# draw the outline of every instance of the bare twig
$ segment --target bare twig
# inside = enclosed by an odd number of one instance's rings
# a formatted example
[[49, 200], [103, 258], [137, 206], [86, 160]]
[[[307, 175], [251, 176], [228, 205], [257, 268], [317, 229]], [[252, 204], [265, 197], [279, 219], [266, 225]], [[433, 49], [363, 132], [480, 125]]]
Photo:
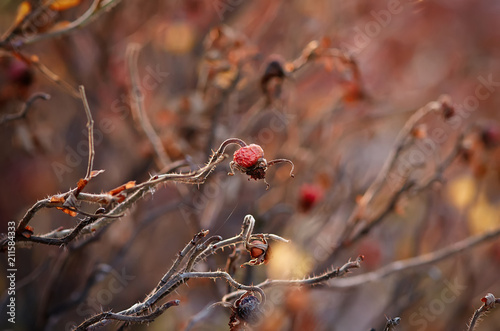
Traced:
[[412, 258], [393, 262], [375, 271], [374, 271], [345, 279], [338, 280], [330, 284], [330, 287], [335, 288], [346, 288], [359, 286], [371, 282], [378, 281], [390, 275], [436, 263], [454, 255], [470, 249], [478, 245], [498, 237], [500, 234], [500, 227], [498, 229], [464, 239], [439, 250]]
[[159, 169], [162, 169], [170, 163], [172, 163], [166, 152], [163, 146], [163, 144], [160, 138], [155, 131], [145, 111], [144, 99], [144, 95], [141, 89], [140, 80], [138, 69], [138, 58], [140, 50], [140, 45], [133, 43], [128, 45], [126, 53], [127, 55], [127, 61], [131, 82], [131, 108], [140, 124], [142, 129], [150, 142], [155, 152], [157, 165]]
[[173, 306], [178, 306], [181, 302], [178, 300], [172, 300], [155, 309], [153, 312], [147, 315], [135, 316], [130, 316], [109, 312], [111, 311], [101, 313], [92, 317], [81, 324], [74, 331], [83, 330], [87, 330], [91, 327], [95, 327], [97, 323], [103, 322], [107, 320], [114, 320], [123, 321], [131, 323], [142, 323], [151, 322], [163, 313], [164, 311]]
[[49, 94], [45, 93], [38, 92], [30, 96], [26, 102], [23, 105], [21, 109], [18, 113], [4, 115], [0, 120], [0, 125], [1, 125], [9, 121], [11, 121], [25, 118], [31, 108], [31, 105], [38, 99], [49, 100], [51, 96]]
[[184, 330], [184, 331], [188, 331], [190, 330], [197, 324], [203, 320], [208, 317], [212, 310], [218, 306], [227, 307], [231, 306], [231, 303], [219, 301], [209, 305], [195, 315], [190, 319], [188, 324]]
[[162, 278], [157, 286], [154, 291], [156, 291], [160, 288], [172, 277], [174, 273], [176, 273], [180, 265], [183, 260], [192, 249], [196, 246], [198, 242], [208, 234], [208, 230], [199, 232], [195, 235], [191, 241], [187, 244], [183, 250], [179, 252], [177, 258], [168, 271]]
[[[313, 286], [321, 284], [333, 278], [338, 278], [343, 276], [348, 273], [352, 269], [360, 268], [363, 260], [363, 256], [358, 256], [355, 261], [349, 261], [343, 265], [343, 266], [324, 273], [318, 276], [305, 278], [300, 280], [267, 280], [263, 282], [256, 285], [255, 286], [261, 289], [277, 286]], [[244, 291], [235, 291], [224, 296], [222, 299], [223, 302], [235, 299], [235, 298], [240, 296]]]
[[91, 176], [91, 173], [93, 169], [93, 162], [95, 154], [94, 145], [94, 132], [93, 130], [94, 126], [94, 122], [91, 113], [87, 98], [86, 97], [84, 85], [80, 85], [79, 88], [80, 94], [84, 107], [87, 118], [88, 139], [89, 153], [87, 170], [86, 174], [85, 179], [90, 180]]
[[31, 64], [42, 74], [49, 80], [53, 82], [64, 90], [66, 90], [73, 98], [79, 99], [80, 95], [79, 91], [73, 86], [64, 80], [59, 77], [58, 75], [53, 72], [46, 66], [40, 62], [37, 56], [33, 56], [29, 59], [23, 56], [18, 53], [16, 53], [24, 58], [27, 62]]
[[[15, 43], [17, 47], [30, 44], [35, 43], [42, 40], [59, 36], [66, 34], [84, 26], [89, 23], [96, 18], [102, 13], [109, 10], [120, 2], [122, 0], [94, 0], [91, 4], [89, 8], [78, 18], [74, 21], [68, 24], [62, 28], [50, 30], [44, 33], [36, 34], [34, 36], [22, 39], [18, 42]], [[10, 34], [6, 39], [6, 40], [14, 38]]]

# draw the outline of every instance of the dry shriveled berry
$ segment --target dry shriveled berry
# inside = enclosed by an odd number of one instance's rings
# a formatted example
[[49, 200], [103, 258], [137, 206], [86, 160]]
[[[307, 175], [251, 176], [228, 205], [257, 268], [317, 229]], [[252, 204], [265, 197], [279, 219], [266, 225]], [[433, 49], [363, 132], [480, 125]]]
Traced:
[[247, 325], [253, 325], [257, 323], [260, 319], [262, 315], [262, 311], [260, 308], [260, 300], [250, 292], [246, 292], [237, 300], [235, 302], [232, 308], [232, 312], [229, 323], [230, 329], [232, 331], [241, 330], [245, 330]]

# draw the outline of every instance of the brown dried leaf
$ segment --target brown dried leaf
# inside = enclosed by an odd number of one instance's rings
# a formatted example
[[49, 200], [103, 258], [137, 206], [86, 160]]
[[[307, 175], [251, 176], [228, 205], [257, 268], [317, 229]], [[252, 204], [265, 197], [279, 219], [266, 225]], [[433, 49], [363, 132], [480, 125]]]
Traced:
[[113, 196], [114, 196], [118, 194], [124, 190], [127, 189], [129, 189], [135, 186], [135, 181], [129, 181], [129, 182], [111, 190], [107, 193], [109, 194]]
[[77, 191], [79, 192], [83, 190], [88, 183], [88, 180], [83, 178], [79, 180], [77, 184]]
[[24, 228], [24, 229], [21, 234], [22, 234], [22, 236], [26, 238], [30, 238], [34, 233], [34, 228], [28, 225]]
[[49, 8], [56, 11], [63, 11], [71, 8], [76, 6], [80, 4], [81, 0], [57, 0], [50, 4]]
[[52, 32], [60, 30], [63, 30], [67, 28], [71, 23], [72, 22], [66, 21], [60, 21], [62, 22], [57, 22], [54, 26], [49, 29], [48, 31]]
[[65, 201], [65, 200], [64, 196], [60, 195], [58, 196], [52, 196], [50, 200], [51, 203], [64, 203]]
[[106, 170], [102, 170], [103, 169], [99, 170], [95, 170], [91, 171], [90, 178], [93, 178], [104, 172]]
[[77, 216], [78, 213], [72, 210], [62, 207], [57, 207], [57, 209], [61, 210], [65, 213], [73, 217]]
[[25, 17], [31, 12], [31, 4], [27, 1], [23, 1], [18, 7], [18, 8], [15, 20], [15, 24], [17, 25], [22, 22]]

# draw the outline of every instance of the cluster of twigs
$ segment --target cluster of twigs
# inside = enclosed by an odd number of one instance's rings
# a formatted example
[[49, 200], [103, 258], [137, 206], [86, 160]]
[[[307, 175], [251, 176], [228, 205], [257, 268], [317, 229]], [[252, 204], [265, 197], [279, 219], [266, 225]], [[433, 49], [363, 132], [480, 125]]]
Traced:
[[[159, 185], [169, 181], [188, 184], [203, 184], [208, 175], [228, 156], [224, 153], [229, 144], [240, 144], [241, 140], [233, 138], [223, 142], [210, 158], [206, 165], [188, 173], [172, 173], [178, 166], [173, 167], [165, 173], [155, 175], [145, 182], [137, 184], [130, 182], [106, 193], [98, 194], [83, 193], [82, 191], [90, 180], [102, 172], [93, 170], [94, 149], [93, 136], [93, 121], [85, 95], [84, 88], [80, 87], [81, 94], [88, 120], [87, 124], [89, 137], [89, 145], [90, 149], [86, 177], [80, 180], [76, 188], [72, 189], [67, 192], [40, 200], [31, 207], [20, 221], [16, 230], [16, 242], [31, 242], [52, 245], [62, 245], [67, 244], [78, 236], [92, 233], [110, 223], [115, 219], [119, 217], [147, 192], [153, 190]], [[42, 235], [33, 235], [33, 229], [29, 224], [37, 212], [44, 208], [57, 208], [73, 216], [80, 214], [86, 217], [71, 229], [58, 229]], [[79, 204], [83, 201], [99, 205], [98, 209], [93, 215], [78, 209]], [[3, 249], [7, 246], [8, 239], [4, 238], [0, 244]]]
[[[83, 192], [89, 181], [100, 174], [103, 170], [94, 170], [93, 120], [83, 86], [78, 90], [61, 79], [35, 57], [22, 53], [23, 46], [68, 33], [84, 26], [120, 2], [120, 0], [93, 0], [87, 10], [75, 20], [48, 30], [27, 36], [22, 33], [37, 16], [49, 9], [53, 1], [42, 2], [13, 24], [0, 40], [0, 49], [14, 55], [37, 69], [40, 73], [75, 97], [82, 100], [87, 118], [89, 145], [89, 156], [86, 174], [72, 190], [37, 201], [26, 213], [17, 226], [15, 240], [18, 246], [30, 246], [34, 243], [50, 245], [67, 245], [86, 235], [92, 235], [122, 216], [142, 197], [166, 182], [201, 185], [218, 165], [227, 158], [226, 149], [231, 144], [242, 146], [241, 140], [234, 138], [225, 140], [204, 165], [195, 170], [183, 173], [175, 172], [189, 163], [185, 161], [172, 162], [163, 148], [161, 140], [147, 117], [140, 88], [137, 64], [140, 46], [132, 43], [127, 50], [128, 69], [131, 77], [132, 93], [132, 109], [154, 151], [160, 173], [141, 183], [129, 182], [105, 193], [89, 193]], [[255, 220], [250, 214], [244, 218], [241, 233], [226, 240], [219, 236], [207, 237], [208, 230], [198, 232], [179, 254], [157, 285], [144, 300], [119, 312], [105, 311], [89, 318], [78, 326], [77, 331], [103, 326], [115, 320], [127, 325], [152, 321], [171, 307], [181, 305], [177, 299], [161, 302], [191, 278], [224, 279], [234, 290], [222, 297], [220, 301], [208, 305], [188, 322], [187, 330], [206, 318], [213, 308], [220, 306], [232, 309], [234, 315], [239, 309], [238, 305], [249, 297], [258, 294], [257, 307], [266, 302], [265, 289], [278, 286], [313, 286], [321, 284], [334, 288], [349, 288], [379, 280], [390, 275], [432, 264], [500, 236], [500, 228], [455, 243], [436, 251], [405, 260], [392, 262], [377, 270], [352, 277], [329, 282], [332, 278], [339, 278], [361, 265], [362, 257], [319, 275], [295, 280], [278, 280], [268, 279], [256, 285], [246, 285], [237, 281], [230, 270], [197, 271], [200, 262], [228, 247], [240, 247], [248, 252], [253, 259], [245, 264], [256, 265], [263, 263], [270, 240], [288, 242], [276, 234], [254, 233]], [[461, 131], [448, 155], [435, 164], [433, 174], [423, 179], [406, 172], [387, 198], [381, 209], [371, 214], [370, 207], [380, 196], [387, 179], [395, 168], [399, 159], [420, 137], [415, 133], [421, 119], [434, 111], [447, 118], [453, 111], [449, 97], [442, 97], [416, 111], [405, 124], [397, 137], [396, 142], [378, 175], [361, 197], [345, 223], [326, 260], [332, 260], [342, 250], [366, 236], [393, 212], [403, 197], [429, 189], [434, 183], [443, 181], [443, 174], [457, 158], [464, 156], [464, 141], [475, 128], [471, 126]], [[360, 73], [354, 58], [322, 41], [313, 41], [307, 45], [296, 59], [289, 61], [274, 60], [269, 63], [260, 81], [262, 96], [243, 116], [241, 123], [245, 125], [266, 107], [284, 108], [280, 99], [283, 81], [314, 61], [324, 62], [340, 71], [349, 71], [359, 89], [356, 97], [366, 97], [360, 86]], [[36, 234], [31, 224], [37, 212], [45, 208], [55, 208], [73, 216], [83, 217], [75, 227], [60, 228], [44, 234]], [[218, 99], [211, 104], [214, 110], [213, 120], [217, 122], [223, 103], [239, 81], [246, 58], [242, 57], [238, 63], [230, 63], [229, 67], [236, 71]], [[47, 100], [51, 97], [44, 93], [34, 93], [24, 104], [18, 113], [2, 116], [0, 124], [24, 118], [35, 100], [42, 99]], [[480, 317], [500, 303], [500, 299], [488, 293], [482, 300], [483, 305], [475, 311], [468, 329], [474, 329]], [[385, 330], [392, 330], [399, 324], [400, 318], [387, 319]], [[93, 212], [84, 211], [79, 207], [83, 201], [95, 207]], [[208, 72], [204, 80], [200, 79], [200, 90], [208, 90]], [[224, 29], [219, 29], [211, 43], [224, 36]], [[215, 129], [209, 133], [208, 146], [215, 140]], [[4, 250], [7, 246], [8, 238], [1, 238], [0, 249]], [[244, 324], [249, 321], [236, 316], [235, 319]], [[241, 126], [236, 131], [245, 131]]]
[[[150, 322], [170, 307], [180, 305], [180, 300], [174, 300], [157, 307], [159, 301], [173, 292], [176, 288], [193, 278], [224, 279], [236, 290], [222, 297], [222, 301], [209, 305], [205, 310], [210, 310], [216, 305], [222, 305], [228, 307], [226, 303], [244, 295], [249, 292], [258, 293], [260, 297], [259, 303], [264, 304], [266, 300], [264, 289], [275, 286], [312, 286], [324, 283], [331, 279], [343, 276], [352, 269], [359, 268], [363, 259], [360, 255], [355, 261], [350, 261], [341, 267], [326, 272], [318, 276], [310, 277], [300, 280], [269, 280], [257, 285], [245, 285], [238, 282], [226, 271], [215, 271], [199, 272], [194, 270], [198, 263], [225, 248], [240, 245], [248, 247], [253, 239], [259, 238], [270, 239], [275, 241], [288, 242], [288, 240], [274, 234], [258, 234], [252, 233], [256, 222], [252, 215], [247, 215], [244, 219], [241, 232], [236, 236], [224, 240], [219, 236], [214, 236], [202, 241], [208, 235], [208, 230], [197, 233], [189, 243], [179, 253], [177, 258], [155, 288], [143, 301], [117, 313], [113, 313], [109, 311], [98, 314], [88, 319], [78, 326], [76, 330], [84, 330], [98, 326], [102, 326], [113, 320], [123, 321], [129, 324]], [[192, 326], [206, 316], [207, 312], [203, 311], [189, 323]]]

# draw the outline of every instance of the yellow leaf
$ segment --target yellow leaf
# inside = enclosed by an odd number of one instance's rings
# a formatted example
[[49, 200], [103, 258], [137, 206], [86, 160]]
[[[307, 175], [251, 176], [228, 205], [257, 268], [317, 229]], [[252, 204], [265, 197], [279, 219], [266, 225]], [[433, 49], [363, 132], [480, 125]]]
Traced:
[[196, 39], [195, 31], [192, 25], [184, 22], [178, 22], [170, 25], [166, 27], [165, 31], [164, 48], [169, 52], [176, 54], [183, 54], [187, 53], [191, 51], [195, 45]]
[[283, 243], [270, 241], [270, 247], [269, 274], [270, 278], [280, 279], [281, 278], [300, 278], [309, 274], [313, 265], [313, 259], [297, 246], [292, 243]]
[[63, 11], [71, 8], [76, 6], [80, 4], [81, 0], [56, 0], [50, 4], [49, 7], [51, 9], [57, 11]]
[[478, 199], [477, 203], [471, 208], [469, 212], [469, 216], [468, 220], [470, 229], [472, 234], [480, 234], [493, 229], [497, 228], [500, 224], [500, 208], [495, 206], [490, 203], [485, 195], [481, 194]]
[[475, 196], [477, 190], [475, 181], [473, 177], [469, 176], [463, 176], [456, 179], [449, 183], [448, 190], [448, 194], [452, 203], [458, 208], [461, 209], [465, 207], [471, 203]]
[[57, 23], [52, 27], [50, 28], [50, 32], [53, 32], [58, 30], [62, 30], [66, 28], [67, 28], [68, 25], [72, 23], [68, 21], [62, 21]]
[[29, 2], [27, 1], [23, 1], [18, 7], [17, 14], [15, 19], [15, 23], [16, 25], [20, 23], [30, 12], [31, 10], [31, 6]]

